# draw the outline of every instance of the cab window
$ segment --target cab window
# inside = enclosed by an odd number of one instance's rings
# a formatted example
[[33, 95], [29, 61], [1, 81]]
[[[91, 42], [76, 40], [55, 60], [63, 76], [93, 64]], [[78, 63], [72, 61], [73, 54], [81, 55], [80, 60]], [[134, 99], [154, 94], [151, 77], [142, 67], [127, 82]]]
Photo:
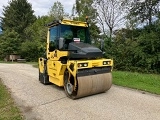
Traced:
[[87, 42], [88, 40], [86, 39], [89, 39], [85, 36], [88, 36], [87, 32], [87, 28], [78, 26], [73, 26], [65, 25], [61, 25], [61, 32], [60, 37], [64, 38], [67, 42], [68, 40], [67, 44], [68, 43], [73, 41], [73, 38], [80, 38], [80, 41], [83, 42]]
[[58, 27], [56, 26], [52, 27], [50, 29], [50, 40], [49, 47], [49, 51], [54, 51], [57, 47], [58, 31]]
[[57, 28], [59, 27], [55, 26], [51, 28], [50, 29], [50, 41], [55, 41], [57, 37]]

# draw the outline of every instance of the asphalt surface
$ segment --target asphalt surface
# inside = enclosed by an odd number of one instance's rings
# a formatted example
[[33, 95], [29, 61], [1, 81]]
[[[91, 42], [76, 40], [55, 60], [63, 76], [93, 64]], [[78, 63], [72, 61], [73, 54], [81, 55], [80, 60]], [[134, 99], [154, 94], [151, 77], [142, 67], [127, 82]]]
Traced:
[[46, 86], [41, 84], [38, 80], [38, 69], [26, 64], [6, 64], [0, 63], [0, 77], [11, 92], [15, 101], [22, 111], [24, 115], [27, 120], [98, 120], [96, 119], [103, 120], [160, 120], [160, 96], [153, 95], [148, 93], [144, 94], [143, 92], [124, 88], [113, 85], [111, 89], [108, 92], [79, 99], [75, 100], [72, 100], [66, 97], [63, 88], [60, 88], [54, 85], [48, 85]]

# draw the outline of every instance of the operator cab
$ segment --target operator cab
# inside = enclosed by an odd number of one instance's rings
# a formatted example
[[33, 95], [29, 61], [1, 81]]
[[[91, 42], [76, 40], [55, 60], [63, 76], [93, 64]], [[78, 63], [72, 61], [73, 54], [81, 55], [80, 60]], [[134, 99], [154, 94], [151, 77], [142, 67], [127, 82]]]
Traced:
[[51, 24], [49, 24], [49, 52], [51, 52], [57, 49], [60, 50], [64, 51], [68, 51], [70, 54], [68, 57], [76, 59], [89, 58], [89, 59], [93, 58], [102, 57], [102, 51], [98, 48], [91, 45], [90, 44], [90, 37], [88, 28], [88, 24], [85, 22], [74, 21], [68, 20], [63, 20], [60, 22], [56, 21]]
[[[89, 43], [90, 45], [90, 40], [88, 28], [87, 23], [78, 26], [74, 26], [78, 24], [73, 25], [75, 24], [67, 24], [59, 23], [60, 24], [55, 24], [50, 27], [49, 30], [49, 50], [50, 52], [55, 50], [56, 49], [64, 50], [68, 50], [69, 44], [69, 43], [74, 42], [78, 42]], [[71, 22], [73, 23], [73, 21]]]

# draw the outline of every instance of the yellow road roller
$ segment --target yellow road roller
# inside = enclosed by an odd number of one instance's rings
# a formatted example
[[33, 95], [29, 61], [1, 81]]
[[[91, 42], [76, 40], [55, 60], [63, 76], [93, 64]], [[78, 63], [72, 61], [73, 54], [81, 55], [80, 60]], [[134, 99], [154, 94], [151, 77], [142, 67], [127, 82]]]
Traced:
[[48, 28], [47, 38], [46, 53], [44, 56], [39, 58], [39, 81], [44, 84], [52, 83], [60, 87], [64, 87], [66, 95], [70, 98], [73, 99], [79, 98], [87, 96], [104, 92], [110, 89], [112, 84], [112, 75], [111, 73], [113, 65], [113, 60], [109, 59], [103, 58], [103, 51], [98, 48], [92, 45], [91, 46], [91, 42], [89, 32], [89, 26], [87, 22], [78, 21], [70, 20], [62, 19], [64, 20], [56, 20], [46, 25]]

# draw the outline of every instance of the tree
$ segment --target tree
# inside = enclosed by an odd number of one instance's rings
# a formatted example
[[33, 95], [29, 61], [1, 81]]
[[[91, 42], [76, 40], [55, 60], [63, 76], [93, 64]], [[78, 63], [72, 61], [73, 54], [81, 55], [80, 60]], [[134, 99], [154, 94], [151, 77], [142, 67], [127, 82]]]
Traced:
[[38, 43], [35, 41], [26, 41], [22, 43], [21, 48], [21, 52], [20, 50], [21, 57], [25, 58], [27, 61], [37, 61], [40, 56], [39, 57], [39, 53], [41, 50], [39, 46], [40, 46], [40, 43]]
[[142, 23], [147, 23], [147, 25], [151, 25], [153, 20], [156, 18], [154, 17], [158, 17], [158, 13], [160, 12], [159, 9], [160, 9], [159, 7], [160, 1], [158, 0], [145, 0], [141, 2], [140, 2], [137, 0], [138, 1], [134, 1], [133, 0], [132, 5], [130, 9], [130, 14], [128, 16], [135, 19], [137, 22]]
[[160, 65], [160, 58], [159, 60], [160, 54], [160, 49], [159, 51], [160, 45], [160, 41], [159, 37], [156, 32], [152, 31], [147, 32], [149, 31], [144, 30], [142, 34], [138, 37], [136, 47], [135, 45], [134, 54], [134, 59], [136, 62], [135, 61], [135, 66], [140, 68], [144, 70], [142, 71], [149, 72], [157, 72], [159, 71], [160, 73], [160, 70], [158, 66]]
[[65, 16], [63, 4], [62, 6], [61, 2], [57, 1], [58, 2], [54, 2], [53, 6], [50, 8], [49, 15], [50, 17], [51, 15], [52, 19], [59, 20], [59, 19], [63, 19], [64, 15]]
[[159, 20], [152, 24], [154, 25], [149, 25], [142, 28], [131, 29], [125, 28], [127, 29], [120, 29], [117, 31], [116, 31], [114, 39], [110, 48], [110, 49], [106, 52], [113, 53], [111, 54], [114, 60], [114, 63], [115, 69], [122, 70], [142, 72], [153, 73], [160, 73], [160, 67], [159, 69], [160, 63], [160, 27]]
[[102, 32], [107, 36], [107, 29], [109, 29], [109, 36], [110, 40], [112, 37], [113, 31], [116, 27], [118, 27], [116, 28], [121, 27], [121, 26], [124, 21], [124, 17], [126, 16], [125, 10], [126, 10], [125, 4], [126, 6], [126, 1], [112, 0], [95, 0], [95, 8], [96, 8], [98, 13], [98, 17], [97, 19], [100, 26]]
[[26, 1], [28, 0], [11, 0], [11, 1], [7, 3], [10, 5], [4, 6], [3, 7], [3, 11], [2, 15], [3, 13], [2, 22], [2, 28], [5, 32], [5, 30], [11, 30], [9, 31], [13, 30], [22, 36], [24, 35], [24, 32], [25, 28], [34, 22], [36, 18], [33, 14], [35, 12], [32, 9], [32, 8], [31, 4]]
[[0, 58], [3, 59], [6, 55], [13, 54], [19, 54], [20, 50], [21, 40], [19, 34], [13, 30], [11, 31], [8, 30], [6, 31], [1, 35], [0, 40], [0, 49], [1, 47], [0, 54]]
[[76, 3], [74, 4], [72, 10], [73, 8], [73, 13], [72, 13], [75, 17], [76, 15], [78, 20], [79, 19], [83, 21], [87, 20], [86, 19], [86, 15], [87, 16], [89, 17], [91, 21], [95, 21], [97, 16], [95, 15], [97, 15], [97, 11], [96, 10], [93, 6], [94, 0], [76, 0]]
[[25, 29], [25, 32], [27, 41], [23, 43], [22, 44], [21, 49], [21, 53], [23, 57], [30, 61], [33, 60], [38, 60], [35, 58], [41, 57], [45, 52], [47, 41], [46, 43], [47, 37], [47, 27], [45, 27], [45, 24], [50, 22], [51, 20], [52, 19], [48, 16], [40, 16], [42, 17], [38, 17], [36, 21], [31, 25]]
[[48, 16], [40, 16], [42, 17], [38, 17], [36, 21], [25, 29], [26, 39], [28, 39], [30, 41], [34, 41], [36, 40], [38, 42], [45, 42], [46, 40], [47, 31], [47, 27], [44, 25], [52, 21], [52, 19]]
[[76, 0], [74, 5], [73, 6], [72, 11], [73, 11], [72, 15], [73, 14], [75, 20], [86, 21], [86, 17], [88, 17], [88, 22], [90, 26], [89, 25], [90, 29], [90, 35], [93, 43], [94, 42], [96, 44], [99, 42], [97, 41], [99, 37], [100, 31], [96, 24], [97, 24], [96, 19], [97, 15], [97, 11], [96, 10], [93, 6], [94, 0]]

